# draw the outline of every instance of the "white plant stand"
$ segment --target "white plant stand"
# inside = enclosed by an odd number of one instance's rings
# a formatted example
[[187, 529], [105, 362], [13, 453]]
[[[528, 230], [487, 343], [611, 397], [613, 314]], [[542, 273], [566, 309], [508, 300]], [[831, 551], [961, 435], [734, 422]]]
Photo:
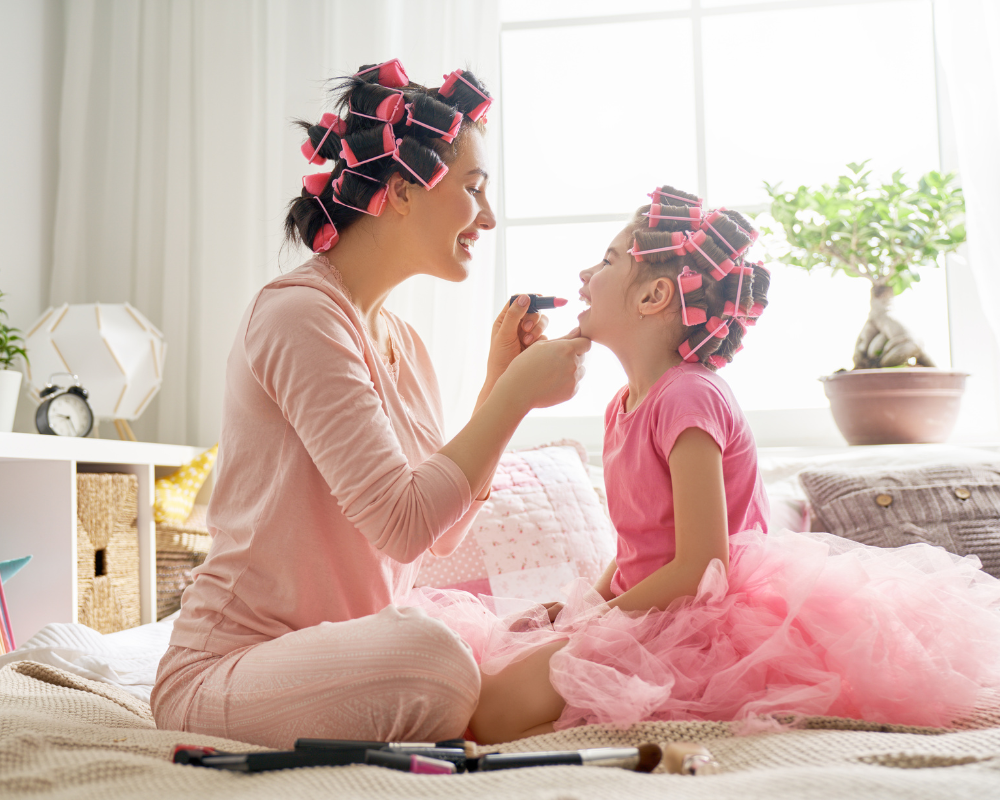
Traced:
[[68, 438], [32, 434], [0, 432], [0, 561], [32, 554], [33, 558], [29, 565], [6, 585], [5, 592], [16, 641], [21, 644], [49, 622], [77, 622], [77, 563], [76, 540], [77, 512], [77, 473], [110, 472], [133, 474], [138, 478], [138, 503], [137, 526], [139, 535], [141, 623], [155, 622], [156, 606], [155, 524], [153, 519], [154, 481], [201, 454], [203, 448], [124, 441]]

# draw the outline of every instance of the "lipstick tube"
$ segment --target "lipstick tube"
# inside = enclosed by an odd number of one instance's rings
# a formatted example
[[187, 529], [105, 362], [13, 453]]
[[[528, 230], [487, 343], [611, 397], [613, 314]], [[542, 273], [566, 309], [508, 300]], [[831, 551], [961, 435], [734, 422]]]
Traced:
[[[541, 310], [552, 309], [566, 305], [568, 301], [565, 299], [552, 296], [543, 296], [539, 294], [528, 294], [530, 301], [529, 307], [526, 313], [536, 313]], [[508, 306], [512, 305], [516, 299], [520, 296], [516, 294], [511, 297]]]
[[391, 750], [366, 750], [364, 763], [371, 765], [386, 767], [406, 772], [435, 775], [452, 774], [457, 772], [456, 766], [452, 762], [420, 755], [395, 752]]

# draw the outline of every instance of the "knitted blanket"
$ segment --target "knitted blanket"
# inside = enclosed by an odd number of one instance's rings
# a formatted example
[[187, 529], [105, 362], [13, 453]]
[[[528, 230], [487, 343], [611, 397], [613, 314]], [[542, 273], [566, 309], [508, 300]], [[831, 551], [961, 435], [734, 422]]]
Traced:
[[649, 775], [598, 767], [546, 767], [449, 776], [412, 775], [372, 766], [322, 767], [247, 775], [173, 764], [169, 761], [175, 744], [211, 745], [227, 751], [246, 752], [261, 749], [248, 744], [207, 736], [155, 730], [149, 706], [116, 686], [99, 683], [35, 662], [17, 662], [0, 669], [0, 797], [92, 798], [103, 800], [122, 798], [231, 798], [381, 800], [475, 798], [479, 800], [637, 800], [735, 797], [800, 800], [837, 797], [894, 798], [980, 798], [1000, 795], [1000, 702], [979, 709], [956, 730], [916, 729], [829, 718], [809, 718], [794, 730], [739, 736], [730, 723], [646, 723], [621, 731], [592, 726], [540, 736], [491, 749], [519, 751], [694, 741], [706, 744], [722, 767], [720, 774], [708, 776]]

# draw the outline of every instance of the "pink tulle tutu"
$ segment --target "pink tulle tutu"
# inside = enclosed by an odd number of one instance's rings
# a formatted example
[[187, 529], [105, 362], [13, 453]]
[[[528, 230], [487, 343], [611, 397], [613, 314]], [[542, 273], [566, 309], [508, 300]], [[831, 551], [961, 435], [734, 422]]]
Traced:
[[892, 550], [865, 546], [829, 534], [747, 531], [732, 536], [729, 578], [718, 560], [711, 563], [694, 598], [683, 598], [664, 611], [629, 613], [609, 608], [582, 579], [568, 587], [566, 606], [552, 625], [543, 607], [447, 590], [416, 588], [409, 600], [454, 629], [471, 647], [484, 673], [493, 674], [547, 642], [568, 641], [551, 659], [550, 678], [566, 704], [556, 729], [599, 722], [624, 727], [643, 720], [755, 720], [772, 715], [831, 715], [898, 724], [946, 726], [974, 707], [983, 689], [1000, 688], [1000, 582], [980, 570], [976, 557], [962, 558], [923, 543]]

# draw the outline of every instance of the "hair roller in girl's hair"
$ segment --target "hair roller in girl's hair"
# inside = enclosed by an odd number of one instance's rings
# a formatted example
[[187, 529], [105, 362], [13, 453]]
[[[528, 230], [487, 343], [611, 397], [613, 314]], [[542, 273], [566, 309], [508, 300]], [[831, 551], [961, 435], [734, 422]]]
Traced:
[[701, 275], [691, 270], [686, 264], [678, 278], [678, 284], [682, 313], [682, 321], [685, 326], [691, 326], [703, 324], [707, 321], [706, 311], [701, 308], [688, 306], [685, 295], [702, 288], [703, 279]]
[[340, 154], [350, 168], [392, 155], [396, 148], [396, 142], [391, 124], [386, 123], [370, 129], [364, 130], [343, 138]]
[[452, 143], [459, 130], [463, 117], [462, 113], [443, 103], [427, 96], [419, 95], [404, 107], [407, 113], [406, 126], [417, 125], [435, 134], [448, 143]]
[[676, 189], [670, 186], [662, 186], [647, 195], [651, 198], [653, 204], [660, 204], [662, 196], [672, 200], [676, 200], [686, 205], [701, 207], [703, 202], [701, 198]]
[[484, 89], [475, 76], [460, 69], [456, 69], [448, 75], [444, 76], [444, 83], [438, 90], [439, 96], [448, 98], [464, 115], [473, 121], [477, 121], [485, 115], [492, 103], [492, 98]]
[[[729, 300], [724, 303], [723, 315], [737, 318], [749, 316], [752, 310], [748, 308], [752, 303], [752, 283], [754, 275], [753, 266], [740, 266], [730, 271], [730, 276], [736, 276], [737, 282], [735, 297], [736, 301]], [[744, 300], [744, 288], [748, 297]]]
[[394, 124], [401, 120], [404, 112], [405, 101], [403, 95], [399, 90], [386, 88], [378, 84], [366, 83], [358, 79], [357, 84], [351, 93], [348, 105], [350, 112], [355, 116], [382, 122]]
[[707, 323], [706, 328], [706, 335], [697, 345], [692, 348], [691, 343], [691, 339], [686, 340], [679, 346], [678, 351], [682, 356], [682, 359], [687, 362], [694, 362], [698, 361], [697, 351], [702, 348], [705, 344], [714, 338], [724, 338], [728, 335], [729, 329], [725, 321], [713, 316]]
[[[319, 124], [310, 128], [310, 136], [301, 147], [301, 151], [310, 164], [323, 164], [328, 159], [321, 155], [324, 145], [331, 134], [341, 138], [346, 132], [346, 122], [337, 115], [330, 113], [324, 113]], [[319, 140], [314, 146], [312, 136], [314, 129], [326, 129]]]
[[650, 227], [655, 227], [654, 220], [668, 220], [689, 222], [695, 230], [700, 226], [702, 217], [700, 207], [685, 208], [681, 207], [669, 206], [654, 202], [650, 207], [650, 211], [645, 214], [650, 220]]
[[[701, 226], [711, 231], [714, 235], [714, 239], [731, 254], [733, 259], [740, 258], [753, 242], [750, 236], [737, 224], [723, 214], [721, 210], [713, 210], [702, 219]], [[735, 247], [724, 234], [714, 226], [724, 220], [748, 240], [739, 247]]]
[[[643, 255], [675, 251], [679, 254], [684, 253], [685, 241], [684, 232], [662, 232], [652, 233], [646, 232], [638, 233], [634, 239], [632, 247], [626, 251], [630, 255], [638, 262], [644, 261]], [[646, 240], [661, 236], [661, 240], [670, 243], [659, 247], [650, 247], [646, 245], [641, 245], [639, 241], [640, 236]]]
[[703, 230], [689, 232], [686, 237], [685, 248], [686, 252], [691, 253], [698, 252], [709, 265], [709, 273], [715, 280], [720, 281], [734, 269], [735, 265], [733, 261], [727, 258], [720, 261], [713, 259], [704, 248], [707, 243], [707, 236]]
[[409, 84], [409, 79], [399, 59], [396, 58], [379, 64], [371, 65], [364, 65], [353, 77], [371, 83], [377, 83], [388, 88], [403, 88]]
[[710, 365], [714, 366], [717, 370], [727, 365], [730, 362], [722, 356], [713, 354], [707, 359]]
[[398, 162], [420, 183], [428, 190], [432, 189], [444, 176], [448, 171], [448, 167], [433, 150], [420, 144], [411, 137], [405, 137], [398, 141], [396, 149], [393, 153], [393, 158]]

